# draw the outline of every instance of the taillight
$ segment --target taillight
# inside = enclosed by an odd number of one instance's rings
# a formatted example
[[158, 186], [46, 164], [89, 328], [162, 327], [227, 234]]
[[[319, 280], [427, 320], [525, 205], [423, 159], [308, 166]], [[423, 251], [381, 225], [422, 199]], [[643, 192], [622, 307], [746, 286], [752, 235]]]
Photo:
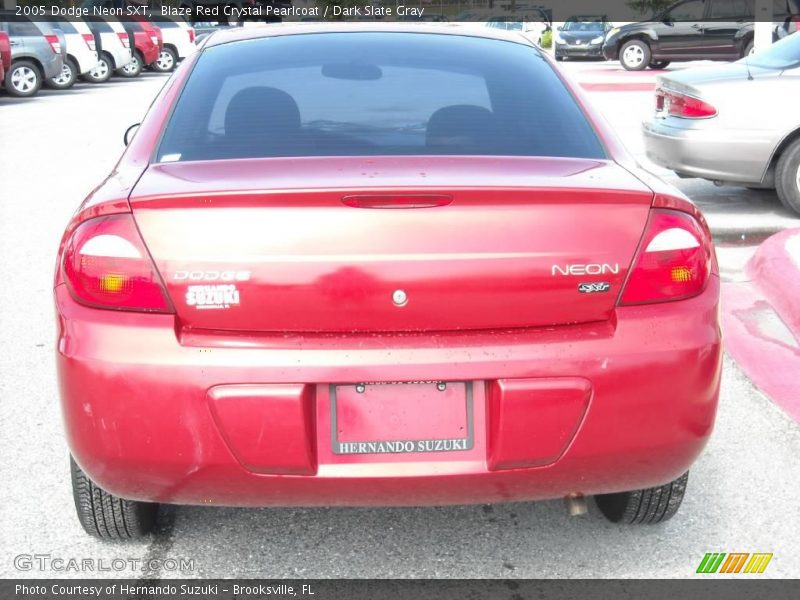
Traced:
[[130, 40], [127, 32], [118, 32], [117, 34], [119, 38], [123, 44], [125, 48], [130, 48]]
[[78, 226], [72, 234], [64, 250], [63, 269], [65, 281], [72, 296], [77, 302], [93, 307], [111, 309], [168, 313], [173, 311], [162, 282], [139, 235], [132, 216], [128, 213], [91, 219]]
[[189, 28], [188, 30], [189, 40], [190, 38], [190, 43], [195, 43], [195, 31], [193, 28]]
[[709, 118], [718, 115], [717, 109], [708, 103], [698, 98], [682, 93], [669, 90], [659, 89], [656, 92], [656, 111], [661, 112], [666, 111], [669, 115], [688, 119]]
[[95, 41], [93, 34], [82, 34], [82, 36], [87, 45], [91, 51], [95, 51], [96, 50], [96, 46]]
[[50, 35], [44, 35], [47, 41], [51, 47], [52, 51], [56, 54], [61, 54], [61, 45], [58, 39], [57, 35], [48, 34]]
[[667, 209], [652, 209], [647, 226], [620, 300], [620, 305], [631, 305], [670, 301], [689, 298], [701, 294], [712, 272], [713, 248], [710, 236], [695, 218], [683, 212]]

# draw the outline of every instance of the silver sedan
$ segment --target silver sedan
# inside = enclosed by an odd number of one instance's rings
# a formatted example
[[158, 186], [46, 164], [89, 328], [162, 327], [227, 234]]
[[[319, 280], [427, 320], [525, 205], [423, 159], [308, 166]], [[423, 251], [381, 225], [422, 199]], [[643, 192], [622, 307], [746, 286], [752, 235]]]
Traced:
[[721, 184], [761, 188], [775, 188], [782, 202], [788, 209], [800, 213], [800, 32], [785, 38], [768, 49], [731, 64], [686, 70], [658, 77], [654, 117], [642, 124], [648, 158], [682, 176], [709, 179]]

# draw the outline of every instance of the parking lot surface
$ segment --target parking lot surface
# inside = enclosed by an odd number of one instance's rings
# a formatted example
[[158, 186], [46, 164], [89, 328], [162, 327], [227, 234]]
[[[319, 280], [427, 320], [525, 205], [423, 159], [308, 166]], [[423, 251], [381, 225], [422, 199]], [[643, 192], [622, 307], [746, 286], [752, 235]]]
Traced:
[[[135, 81], [115, 80], [98, 88], [83, 84], [68, 92], [43, 91], [38, 97], [21, 101], [0, 95], [0, 283], [0, 405], [4, 411], [0, 426], [0, 506], [1, 577], [104, 576], [97, 568], [116, 559], [156, 561], [112, 574], [139, 577], [207, 576], [282, 577], [691, 577], [706, 552], [770, 552], [775, 555], [764, 576], [788, 577], [800, 574], [800, 513], [797, 509], [797, 483], [800, 479], [800, 429], [797, 423], [754, 387], [733, 360], [726, 358], [718, 422], [711, 442], [692, 471], [685, 505], [672, 521], [655, 527], [622, 527], [605, 522], [591, 503], [588, 516], [569, 517], [562, 501], [486, 506], [385, 509], [238, 509], [199, 507], [170, 507], [162, 512], [161, 534], [140, 542], [113, 545], [86, 537], [75, 518], [56, 387], [53, 352], [54, 331], [51, 286], [55, 252], [65, 224], [84, 196], [108, 173], [122, 150], [122, 135], [127, 126], [139, 120], [167, 77], [147, 73]], [[774, 193], [716, 187], [707, 181], [683, 180], [659, 170], [699, 204], [708, 217], [718, 241], [723, 278], [734, 281], [757, 244], [769, 234], [800, 223], [781, 207]], [[643, 157], [638, 123], [651, 111], [652, 95], [639, 75], [636, 87], [613, 87], [620, 74], [607, 64], [567, 62], [563, 67], [580, 81], [609, 84], [584, 88], [636, 156]], [[18, 556], [95, 559], [95, 572], [42, 570]], [[191, 559], [194, 568], [183, 573], [159, 565], [164, 558]]]

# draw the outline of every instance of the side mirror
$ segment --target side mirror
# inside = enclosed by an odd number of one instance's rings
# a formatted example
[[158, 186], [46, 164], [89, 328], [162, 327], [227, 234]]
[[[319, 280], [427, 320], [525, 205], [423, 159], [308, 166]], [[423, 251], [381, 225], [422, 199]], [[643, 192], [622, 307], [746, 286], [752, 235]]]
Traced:
[[127, 128], [124, 134], [123, 140], [126, 147], [130, 142], [133, 138], [141, 123], [135, 123]]

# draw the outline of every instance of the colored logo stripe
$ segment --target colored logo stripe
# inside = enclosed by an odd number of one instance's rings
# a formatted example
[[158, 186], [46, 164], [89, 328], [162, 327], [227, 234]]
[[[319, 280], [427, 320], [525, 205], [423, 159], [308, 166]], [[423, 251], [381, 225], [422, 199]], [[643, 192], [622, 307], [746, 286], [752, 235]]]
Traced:
[[697, 569], [696, 573], [702, 573], [706, 574], [711, 573], [716, 573], [726, 555], [725, 553], [707, 553], [704, 557]]
[[763, 573], [773, 557], [773, 553], [706, 553], [696, 571], [697, 573], [708, 574], [714, 574], [718, 572], [721, 574], [737, 574], [741, 573], [758, 574]]
[[773, 553], [753, 553], [744, 571], [746, 573], [763, 573], [773, 556]]

